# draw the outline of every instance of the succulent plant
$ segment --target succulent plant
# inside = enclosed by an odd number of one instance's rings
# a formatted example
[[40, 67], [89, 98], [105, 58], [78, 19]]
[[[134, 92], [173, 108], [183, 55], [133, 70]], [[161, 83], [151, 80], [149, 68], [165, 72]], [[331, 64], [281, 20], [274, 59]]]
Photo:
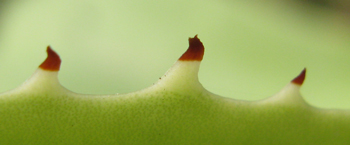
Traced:
[[197, 75], [204, 52], [204, 46], [197, 36], [189, 39], [189, 48], [161, 78], [152, 86], [136, 92], [124, 94], [98, 95], [90, 95], [74, 93], [60, 85], [57, 77], [61, 62], [60, 57], [49, 46], [47, 49], [48, 57], [25, 83], [13, 90], [0, 94], [0, 144], [350, 144], [350, 110], [336, 110], [317, 108], [306, 103], [300, 94], [299, 90], [305, 78], [306, 68], [278, 93], [266, 99], [259, 101], [245, 101], [222, 97], [206, 90], [200, 83]]

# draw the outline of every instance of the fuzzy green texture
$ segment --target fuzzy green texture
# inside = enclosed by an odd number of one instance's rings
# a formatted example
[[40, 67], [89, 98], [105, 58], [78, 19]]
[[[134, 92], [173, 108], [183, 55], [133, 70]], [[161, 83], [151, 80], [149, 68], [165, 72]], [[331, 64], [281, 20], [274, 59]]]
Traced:
[[200, 62], [196, 61], [177, 61], [171, 69], [154, 85], [141, 91], [127, 94], [105, 95], [84, 95], [71, 92], [60, 85], [57, 78], [58, 73], [38, 69], [31, 78], [18, 88], [0, 95], [0, 144], [350, 144], [350, 111], [328, 110], [315, 108], [304, 102], [299, 93], [300, 86], [292, 83], [287, 84], [279, 93], [265, 100], [252, 102], [229, 99], [214, 94], [204, 89], [198, 80], [197, 74]]

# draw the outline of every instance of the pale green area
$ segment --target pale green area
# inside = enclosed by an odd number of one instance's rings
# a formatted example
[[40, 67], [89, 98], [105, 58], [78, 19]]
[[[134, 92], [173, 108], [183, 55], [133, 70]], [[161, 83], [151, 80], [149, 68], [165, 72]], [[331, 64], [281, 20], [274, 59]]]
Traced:
[[349, 92], [350, 80], [349, 58], [350, 52], [349, 23], [343, 14], [336, 12], [279, 1], [264, 2], [222, 1], [137, 1], [133, 0], [125, 1], [71, 1], [67, 0], [55, 1], [29, 1], [11, 2], [2, 10], [0, 25], [0, 88], [1, 92], [17, 87], [28, 78], [46, 57], [45, 51], [46, 45], [51, 45], [60, 55], [63, 61], [59, 77], [61, 83], [67, 88], [75, 92], [93, 94], [104, 94], [125, 93], [135, 91], [151, 85], [159, 78], [188, 47], [187, 38], [197, 34], [206, 47], [206, 51], [200, 72], [199, 78], [205, 88], [217, 94], [237, 99], [248, 100], [259, 100], [274, 94], [298, 74], [304, 67], [308, 68], [306, 81], [301, 91], [307, 102], [316, 106], [328, 108], [350, 108], [350, 96]]

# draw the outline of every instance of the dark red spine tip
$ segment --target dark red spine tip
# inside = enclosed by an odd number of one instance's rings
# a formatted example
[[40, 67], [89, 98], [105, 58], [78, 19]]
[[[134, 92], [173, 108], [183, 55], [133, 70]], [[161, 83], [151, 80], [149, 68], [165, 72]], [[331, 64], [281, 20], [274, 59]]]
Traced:
[[303, 83], [305, 79], [306, 73], [306, 68], [302, 69], [304, 70], [298, 75], [300, 76], [298, 76], [291, 81], [293, 83], [301, 86]]
[[45, 70], [52, 71], [59, 71], [60, 68], [61, 60], [59, 56], [56, 52], [52, 50], [50, 46], [48, 46], [46, 52], [47, 50], [47, 55], [48, 55], [46, 59], [39, 67]]
[[179, 60], [186, 61], [201, 61], [203, 59], [204, 51], [204, 47], [202, 43], [198, 38], [196, 34], [194, 37], [195, 38], [189, 38], [189, 47], [185, 53], [179, 58]]

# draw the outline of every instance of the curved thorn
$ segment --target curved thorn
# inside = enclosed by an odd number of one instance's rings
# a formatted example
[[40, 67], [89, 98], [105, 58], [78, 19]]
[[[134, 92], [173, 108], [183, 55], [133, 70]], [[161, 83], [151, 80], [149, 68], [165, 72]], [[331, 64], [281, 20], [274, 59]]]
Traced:
[[52, 50], [50, 46], [48, 46], [46, 52], [47, 50], [47, 55], [48, 55], [46, 59], [39, 67], [45, 70], [52, 71], [59, 71], [60, 68], [61, 60], [59, 56], [56, 52]]
[[305, 79], [306, 73], [306, 68], [302, 69], [304, 70], [298, 75], [300, 76], [298, 76], [291, 81], [293, 83], [301, 86], [303, 83]]
[[189, 47], [185, 53], [179, 58], [179, 60], [186, 61], [201, 61], [203, 59], [204, 51], [204, 47], [202, 43], [198, 38], [196, 34], [194, 37], [195, 38], [189, 38]]

